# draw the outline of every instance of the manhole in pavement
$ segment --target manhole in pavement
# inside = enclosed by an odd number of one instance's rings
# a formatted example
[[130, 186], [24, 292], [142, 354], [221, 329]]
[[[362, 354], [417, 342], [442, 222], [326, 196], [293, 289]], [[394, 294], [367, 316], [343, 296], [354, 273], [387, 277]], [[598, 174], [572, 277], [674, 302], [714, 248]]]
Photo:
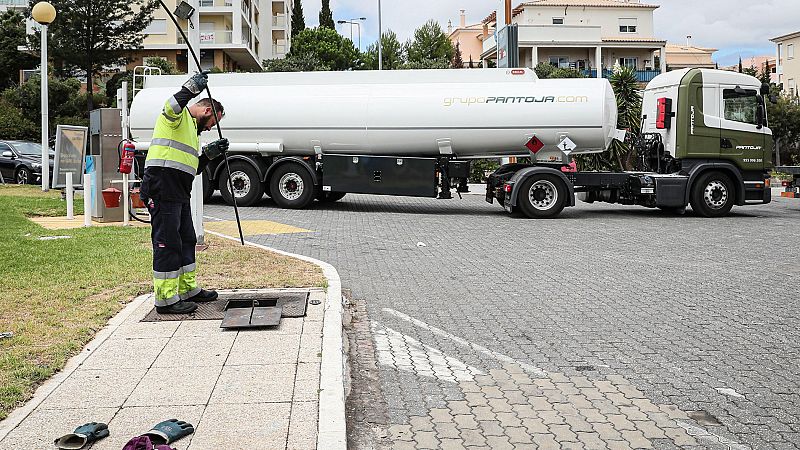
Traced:
[[575, 370], [581, 372], [594, 371], [597, 369], [593, 366], [589, 365], [580, 365], [582, 366], [577, 366], [576, 365]]
[[697, 422], [701, 425], [713, 426], [717, 426], [722, 425], [720, 421], [714, 416], [708, 412], [703, 410], [698, 411], [691, 411], [687, 413], [689, 417]]
[[251, 302], [254, 300], [282, 307], [281, 318], [305, 317], [309, 291], [302, 292], [261, 291], [263, 292], [221, 292], [218, 299], [212, 302], [199, 303], [197, 310], [190, 314], [160, 314], [153, 308], [140, 322], [180, 321], [189, 320], [222, 320], [225, 314], [225, 307], [229, 301], [240, 300]]

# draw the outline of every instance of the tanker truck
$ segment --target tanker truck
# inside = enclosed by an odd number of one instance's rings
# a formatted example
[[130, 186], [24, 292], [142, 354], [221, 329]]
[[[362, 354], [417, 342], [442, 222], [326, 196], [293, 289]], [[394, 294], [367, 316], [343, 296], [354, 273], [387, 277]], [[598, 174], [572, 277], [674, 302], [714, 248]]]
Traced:
[[[471, 159], [504, 156], [528, 157], [530, 162], [506, 164], [488, 177], [486, 200], [531, 218], [551, 218], [575, 203], [576, 194], [585, 201], [634, 204], [682, 213], [688, 204], [700, 216], [713, 217], [727, 215], [732, 206], [771, 201], [766, 172], [770, 164], [771, 133], [766, 126], [764, 90], [756, 78], [736, 73], [695, 69], [672, 72], [656, 77], [644, 90], [643, 133], [627, 140], [637, 149], [637, 171], [625, 172], [581, 172], [572, 161], [576, 155], [605, 152], [614, 138], [624, 139], [625, 132], [616, 129], [617, 105], [610, 83], [603, 79], [538, 79], [531, 69], [484, 69], [474, 70], [366, 71], [345, 72], [218, 74], [208, 76], [215, 97], [226, 107], [222, 133], [232, 142], [228, 157], [233, 192], [223, 163], [211, 164], [204, 173], [205, 196], [218, 188], [226, 202], [249, 206], [267, 194], [282, 208], [305, 208], [314, 201], [333, 202], [350, 193], [452, 198], [451, 189], [465, 187]], [[183, 83], [185, 76], [149, 76], [132, 101], [129, 127], [138, 149], [146, 149], [162, 105]]]

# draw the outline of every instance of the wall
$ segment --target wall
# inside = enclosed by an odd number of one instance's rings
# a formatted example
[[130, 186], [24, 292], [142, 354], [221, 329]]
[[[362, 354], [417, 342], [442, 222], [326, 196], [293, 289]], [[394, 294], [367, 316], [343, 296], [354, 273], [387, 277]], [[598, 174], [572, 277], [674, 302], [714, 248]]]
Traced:
[[[553, 17], [563, 17], [565, 25], [601, 26], [601, 33], [603, 37], [626, 37], [649, 38], [654, 37], [653, 10], [642, 8], [600, 8], [571, 6], [566, 8], [566, 16], [564, 7], [526, 7], [522, 13], [515, 17], [515, 22], [521, 25], [552, 25]], [[619, 33], [619, 18], [637, 18], [637, 33]]]

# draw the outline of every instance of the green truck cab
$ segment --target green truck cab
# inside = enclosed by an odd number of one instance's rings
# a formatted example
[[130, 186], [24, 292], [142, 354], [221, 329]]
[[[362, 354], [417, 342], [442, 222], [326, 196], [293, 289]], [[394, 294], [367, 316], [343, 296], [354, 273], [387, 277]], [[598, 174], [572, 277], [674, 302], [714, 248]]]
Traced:
[[688, 177], [685, 195], [693, 210], [702, 216], [713, 217], [726, 215], [734, 205], [771, 202], [771, 192], [768, 181], [773, 147], [772, 133], [768, 126], [765, 101], [768, 91], [757, 78], [745, 74], [717, 70], [685, 69], [664, 74], [655, 78], [645, 89], [643, 103], [643, 136], [663, 142], [660, 167], [659, 173], [671, 173]]

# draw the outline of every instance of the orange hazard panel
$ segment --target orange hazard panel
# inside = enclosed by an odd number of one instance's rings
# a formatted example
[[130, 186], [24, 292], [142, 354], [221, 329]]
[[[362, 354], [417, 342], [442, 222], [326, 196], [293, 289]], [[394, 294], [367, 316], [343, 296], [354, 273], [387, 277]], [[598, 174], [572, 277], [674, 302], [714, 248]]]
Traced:
[[781, 197], [792, 198], [800, 198], [795, 192], [782, 192], [781, 195]]

